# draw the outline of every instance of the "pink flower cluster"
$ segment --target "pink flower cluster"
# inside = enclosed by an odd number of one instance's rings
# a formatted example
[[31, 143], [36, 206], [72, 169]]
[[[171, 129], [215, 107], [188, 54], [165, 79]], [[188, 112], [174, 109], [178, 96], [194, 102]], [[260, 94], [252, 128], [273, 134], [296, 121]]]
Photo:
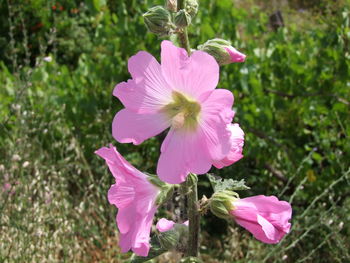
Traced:
[[[169, 131], [161, 147], [161, 152], [157, 167], [157, 174], [162, 181], [172, 184], [184, 182], [189, 173], [202, 174], [206, 173], [213, 167], [222, 168], [240, 160], [243, 156], [244, 133], [237, 123], [232, 123], [234, 114], [232, 110], [233, 96], [229, 90], [216, 89], [219, 79], [219, 65], [212, 56], [202, 51], [194, 51], [190, 57], [184, 49], [176, 47], [169, 41], [163, 41], [161, 45], [161, 64], [149, 53], [141, 51], [129, 59], [128, 66], [132, 79], [118, 84], [112, 94], [121, 100], [125, 108], [118, 112], [113, 120], [112, 131], [114, 138], [121, 143], [132, 143], [137, 145], [169, 128]], [[108, 193], [108, 201], [119, 209], [116, 219], [120, 234], [120, 245], [122, 252], [132, 251], [141, 256], [147, 256], [150, 248], [149, 240], [153, 218], [158, 207], [158, 198], [161, 191], [159, 185], [152, 183], [150, 177], [136, 169], [125, 160], [112, 145], [98, 149], [95, 153], [105, 160], [115, 180]], [[234, 208], [229, 212], [237, 223], [247, 229], [258, 239], [267, 243], [276, 243], [290, 230], [291, 207], [288, 203], [279, 201], [274, 197], [257, 196], [238, 200], [232, 204]], [[174, 222], [162, 218], [157, 225], [157, 229], [161, 232], [167, 231], [173, 228]], [[246, 56], [234, 50], [228, 50], [234, 62], [237, 56], [244, 59]]]

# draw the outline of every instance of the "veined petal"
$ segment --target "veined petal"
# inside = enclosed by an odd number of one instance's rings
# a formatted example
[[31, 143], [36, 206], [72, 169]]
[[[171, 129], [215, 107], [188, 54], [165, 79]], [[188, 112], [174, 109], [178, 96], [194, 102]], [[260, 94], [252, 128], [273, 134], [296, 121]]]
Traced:
[[161, 150], [162, 151], [158, 162], [157, 173], [160, 179], [168, 183], [177, 184], [184, 181], [189, 173], [203, 174], [209, 171], [211, 166], [211, 159], [205, 144], [203, 133], [199, 130], [196, 132], [188, 132], [171, 129], [163, 143]]
[[170, 123], [166, 116], [162, 113], [141, 114], [133, 112], [127, 109], [123, 109], [117, 113], [113, 121], [112, 126], [112, 132], [113, 136], [118, 142], [123, 143], [132, 143], [136, 145], [141, 144], [143, 141], [160, 133], [164, 130], [169, 127]]
[[134, 200], [135, 194], [134, 186], [123, 183], [125, 184], [116, 184], [112, 185], [108, 192], [108, 199], [110, 204], [116, 205], [119, 209], [127, 206]]
[[230, 138], [232, 134], [228, 128], [227, 124], [231, 123], [234, 114], [231, 109], [233, 102], [233, 96], [231, 92], [227, 90], [219, 89], [213, 91], [210, 95], [202, 104], [202, 109], [200, 122], [200, 126], [205, 136], [205, 140], [210, 154], [213, 161], [221, 160], [227, 156], [231, 148], [232, 143]]
[[196, 99], [200, 97], [204, 93], [214, 90], [218, 83], [219, 77], [219, 66], [214, 58], [205, 52], [201, 51], [196, 51], [192, 53], [190, 57], [188, 55], [185, 49], [176, 47], [172, 42], [164, 40], [161, 45], [161, 66], [164, 77], [171, 86], [173, 90], [180, 91]]
[[172, 91], [162, 74], [160, 65], [153, 56], [146, 52], [140, 51], [129, 59], [128, 63], [128, 67], [133, 79], [118, 84], [113, 91], [113, 95], [119, 98], [127, 109], [137, 112], [144, 113], [151, 113], [156, 111], [171, 101], [171, 95]]

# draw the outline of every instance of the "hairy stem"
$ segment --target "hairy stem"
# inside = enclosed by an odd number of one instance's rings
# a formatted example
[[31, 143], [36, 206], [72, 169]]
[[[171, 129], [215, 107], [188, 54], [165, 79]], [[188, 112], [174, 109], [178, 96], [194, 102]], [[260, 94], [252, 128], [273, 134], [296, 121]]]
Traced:
[[197, 184], [198, 180], [196, 175], [190, 174], [187, 179], [188, 191], [187, 199], [188, 205], [189, 230], [188, 248], [187, 255], [188, 256], [198, 257], [199, 247], [199, 241], [200, 221], [200, 217], [198, 201]]
[[[178, 33], [178, 37], [181, 47], [185, 48], [189, 56], [191, 53], [191, 51], [188, 36], [187, 28], [182, 28]], [[178, 11], [185, 8], [186, 0], [177, 0], [177, 7]]]

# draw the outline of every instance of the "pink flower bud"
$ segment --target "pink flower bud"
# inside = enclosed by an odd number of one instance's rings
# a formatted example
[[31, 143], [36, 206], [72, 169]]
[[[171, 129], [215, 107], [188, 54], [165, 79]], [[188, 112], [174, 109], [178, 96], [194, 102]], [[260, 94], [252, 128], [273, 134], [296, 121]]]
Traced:
[[274, 196], [269, 196], [260, 195], [236, 200], [233, 204], [234, 208], [230, 212], [230, 213], [238, 224], [253, 234], [255, 238], [263, 242], [272, 244], [277, 243], [289, 232], [291, 225], [288, 221], [291, 219], [292, 211], [291, 205], [285, 201], [280, 201]]

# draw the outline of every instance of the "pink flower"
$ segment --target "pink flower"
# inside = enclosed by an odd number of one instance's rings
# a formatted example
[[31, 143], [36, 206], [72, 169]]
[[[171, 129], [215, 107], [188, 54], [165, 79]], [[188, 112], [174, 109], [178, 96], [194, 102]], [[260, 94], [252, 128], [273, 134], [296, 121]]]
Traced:
[[216, 161], [212, 164], [216, 167], [220, 169], [226, 166], [228, 166], [240, 160], [243, 156], [242, 154], [244, 142], [244, 134], [243, 130], [238, 126], [240, 125], [236, 123], [234, 124], [230, 124], [228, 125], [229, 129], [231, 132], [231, 149], [229, 153], [226, 157], [219, 161]]
[[291, 205], [285, 201], [280, 201], [274, 196], [269, 196], [259, 195], [256, 196], [245, 198], [232, 202], [234, 208], [229, 212], [234, 218], [237, 223], [253, 234], [255, 238], [265, 243], [272, 243], [270, 244], [278, 243], [283, 237], [283, 236], [289, 232], [291, 225], [288, 221], [291, 219], [292, 211]]
[[[175, 222], [174, 222], [170, 220], [164, 219], [166, 218], [161, 218], [156, 225], [157, 230], [160, 232], [166, 232], [174, 228]], [[188, 226], [189, 221], [188, 220], [181, 224]]]
[[116, 219], [120, 234], [120, 240], [119, 244], [123, 254], [131, 249], [136, 254], [142, 256], [147, 256], [150, 248], [149, 240], [151, 227], [154, 215], [157, 209], [156, 202], [157, 195], [160, 191], [157, 187], [150, 183], [147, 176], [132, 166], [117, 152], [116, 148], [111, 144], [109, 148], [103, 147], [94, 153], [105, 159], [108, 166], [111, 172], [116, 179], [116, 183], [109, 188], [108, 197], [109, 202], [118, 208], [118, 213]]
[[184, 49], [176, 47], [169, 41], [163, 41], [161, 45], [161, 66], [153, 56], [142, 50], [128, 60], [128, 68], [132, 78], [126, 82], [119, 83], [112, 93], [121, 100], [125, 108], [117, 113], [112, 124], [113, 137], [120, 143], [131, 143], [138, 145], [147, 139], [160, 133], [170, 127], [169, 131], [161, 147], [161, 154], [158, 162], [157, 173], [161, 180], [174, 184], [183, 182], [189, 173], [203, 174], [209, 171], [213, 163], [220, 161], [228, 156], [232, 148], [231, 132], [227, 125], [232, 121], [233, 113], [232, 109], [233, 101], [233, 96], [230, 91], [222, 89], [215, 89], [219, 79], [219, 66], [213, 57], [202, 51], [196, 51], [189, 57]]
[[246, 57], [246, 55], [238, 51], [238, 50], [231, 46], [225, 48], [229, 54], [231, 58], [231, 62], [244, 62]]

